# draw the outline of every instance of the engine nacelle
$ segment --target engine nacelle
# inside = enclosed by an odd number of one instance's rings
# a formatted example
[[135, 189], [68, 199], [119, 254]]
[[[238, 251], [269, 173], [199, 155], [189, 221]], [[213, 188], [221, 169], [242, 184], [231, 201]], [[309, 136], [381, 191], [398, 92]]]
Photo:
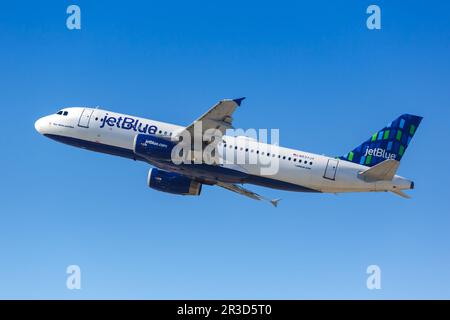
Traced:
[[146, 159], [165, 160], [171, 160], [172, 149], [176, 146], [176, 142], [151, 135], [143, 134], [139, 134], [135, 136], [134, 145], [134, 150], [135, 154], [140, 156]]
[[148, 178], [148, 186], [159, 191], [166, 192], [174, 194], [183, 195], [200, 195], [202, 186], [202, 184], [196, 181], [182, 175], [173, 172], [169, 172], [161, 170], [155, 168], [149, 169]]

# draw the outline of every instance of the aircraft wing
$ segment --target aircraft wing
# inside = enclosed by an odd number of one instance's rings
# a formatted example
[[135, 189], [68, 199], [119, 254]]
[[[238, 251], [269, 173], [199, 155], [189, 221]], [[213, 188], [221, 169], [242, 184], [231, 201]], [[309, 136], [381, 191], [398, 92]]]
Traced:
[[275, 207], [277, 207], [278, 203], [281, 199], [275, 199], [271, 200], [251, 191], [244, 188], [243, 187], [236, 184], [231, 184], [219, 182], [216, 185], [231, 191], [248, 197], [252, 199], [259, 200], [264, 200], [268, 201]]
[[194, 137], [194, 128], [195, 124], [201, 122], [202, 126], [202, 134], [209, 129], [217, 129], [221, 131], [223, 136], [225, 135], [225, 131], [230, 128], [232, 128], [232, 122], [233, 120], [232, 115], [237, 107], [238, 107], [245, 98], [231, 99], [225, 99], [220, 101], [199, 118], [186, 128], [185, 130], [189, 131], [192, 137]]

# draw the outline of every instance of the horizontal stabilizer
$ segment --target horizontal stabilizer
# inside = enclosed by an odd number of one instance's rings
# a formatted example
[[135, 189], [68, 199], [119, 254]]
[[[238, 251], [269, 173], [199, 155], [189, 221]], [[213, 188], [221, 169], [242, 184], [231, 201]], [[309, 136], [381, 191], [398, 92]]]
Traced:
[[400, 162], [392, 159], [388, 159], [358, 174], [359, 177], [365, 181], [370, 182], [386, 180], [389, 181], [393, 179], [399, 166]]
[[391, 192], [400, 196], [401, 197], [408, 199], [412, 198], [411, 197], [402, 191], [400, 190], [392, 190]]

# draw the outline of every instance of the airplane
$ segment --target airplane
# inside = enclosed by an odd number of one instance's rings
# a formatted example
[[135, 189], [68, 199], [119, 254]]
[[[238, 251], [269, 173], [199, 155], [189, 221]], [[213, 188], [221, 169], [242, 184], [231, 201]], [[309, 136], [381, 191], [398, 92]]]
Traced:
[[[391, 192], [404, 198], [411, 198], [403, 190], [414, 189], [414, 182], [396, 174], [402, 158], [423, 117], [409, 114], [401, 115], [361, 144], [343, 156], [329, 157], [261, 142], [251, 137], [226, 135], [228, 129], [233, 129], [233, 114], [245, 98], [221, 100], [187, 127], [113, 112], [92, 107], [72, 107], [64, 108], [55, 113], [38, 119], [35, 123], [35, 129], [44, 136], [69, 145], [89, 150], [146, 162], [152, 166], [148, 172], [147, 185], [151, 188], [160, 191], [180, 195], [200, 195], [203, 185], [218, 186], [256, 200], [266, 200], [276, 207], [281, 199], [270, 199], [244, 188], [242, 184], [252, 184], [280, 190], [302, 192], [337, 193], [358, 192]], [[212, 129], [220, 133], [220, 140], [215, 143], [216, 162], [196, 161], [174, 162], [173, 153], [179, 142], [185, 134], [203, 134]], [[188, 150], [184, 155], [193, 161], [198, 154], [195, 150], [204, 151], [208, 145], [202, 141], [199, 148]], [[266, 175], [262, 169], [275, 163], [276, 171]], [[239, 156], [246, 160], [238, 163], [234, 160]], [[257, 159], [251, 163], [247, 160], [251, 157]]]

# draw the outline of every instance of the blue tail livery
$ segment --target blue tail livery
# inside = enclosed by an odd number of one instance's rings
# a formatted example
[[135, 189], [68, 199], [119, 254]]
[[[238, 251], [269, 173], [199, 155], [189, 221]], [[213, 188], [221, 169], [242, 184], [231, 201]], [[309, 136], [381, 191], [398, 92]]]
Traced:
[[396, 119], [387, 126], [375, 133], [366, 141], [344, 156], [338, 157], [340, 159], [371, 167], [387, 159], [391, 159], [400, 161], [404, 154], [409, 144], [421, 122], [422, 117], [409, 114], [403, 114]]

